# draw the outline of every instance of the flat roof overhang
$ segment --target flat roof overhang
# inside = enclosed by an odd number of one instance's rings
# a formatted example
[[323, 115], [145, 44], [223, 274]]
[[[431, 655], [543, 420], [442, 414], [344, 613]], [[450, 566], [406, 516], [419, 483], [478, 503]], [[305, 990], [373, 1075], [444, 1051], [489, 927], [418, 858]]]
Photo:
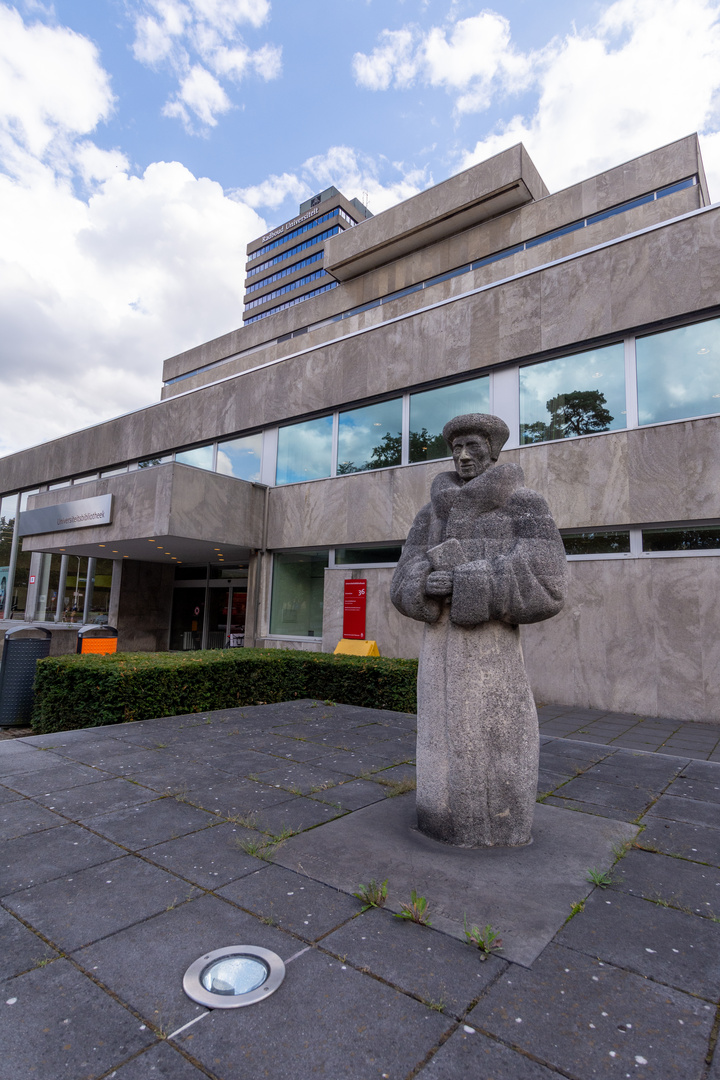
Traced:
[[422, 248], [547, 195], [547, 189], [521, 143], [391, 208], [328, 240], [325, 247], [324, 270], [339, 281], [348, 280]]
[[29, 499], [28, 508], [32, 510], [109, 494], [113, 495], [112, 521], [107, 524], [28, 535], [23, 538], [23, 551], [164, 563], [246, 562], [252, 551], [262, 545], [265, 491], [264, 487], [219, 474], [172, 463], [67, 488], [41, 493]]

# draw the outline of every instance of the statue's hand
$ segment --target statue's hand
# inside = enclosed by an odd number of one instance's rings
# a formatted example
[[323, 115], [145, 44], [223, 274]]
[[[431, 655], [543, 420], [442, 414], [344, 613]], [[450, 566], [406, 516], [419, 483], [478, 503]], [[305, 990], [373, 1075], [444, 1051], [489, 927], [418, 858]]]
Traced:
[[438, 596], [442, 597], [451, 595], [453, 586], [453, 576], [451, 571], [441, 570], [430, 572], [427, 578], [425, 588], [426, 594], [433, 596]]

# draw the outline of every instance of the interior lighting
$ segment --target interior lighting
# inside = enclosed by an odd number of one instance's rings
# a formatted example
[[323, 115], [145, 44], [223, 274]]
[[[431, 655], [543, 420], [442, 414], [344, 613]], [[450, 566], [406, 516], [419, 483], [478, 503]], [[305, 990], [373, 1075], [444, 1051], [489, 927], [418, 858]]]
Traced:
[[190, 965], [183, 978], [183, 988], [187, 996], [205, 1007], [213, 1009], [228, 1009], [254, 1004], [265, 999], [277, 990], [285, 977], [285, 965], [279, 956], [269, 950], [257, 946], [237, 945], [216, 950], [204, 955]]

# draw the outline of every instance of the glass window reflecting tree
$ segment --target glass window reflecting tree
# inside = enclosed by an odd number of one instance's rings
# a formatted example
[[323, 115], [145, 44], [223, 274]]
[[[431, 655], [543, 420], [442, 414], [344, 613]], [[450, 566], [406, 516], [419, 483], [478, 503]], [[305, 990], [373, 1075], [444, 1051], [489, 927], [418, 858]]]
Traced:
[[331, 472], [332, 439], [333, 419], [331, 415], [321, 418], [283, 427], [279, 429], [276, 475], [276, 484], [280, 485], [314, 479], [329, 477]]
[[714, 319], [640, 338], [636, 342], [639, 423], [648, 424], [720, 412], [720, 319]]
[[218, 447], [216, 471], [222, 474], [257, 483], [260, 479], [262, 444], [262, 433], [255, 434], [219, 443]]
[[623, 554], [630, 553], [630, 535], [628, 530], [616, 530], [614, 531], [591, 531], [562, 535], [563, 544], [567, 555]]
[[401, 454], [402, 400], [399, 398], [341, 413], [339, 419], [338, 450], [338, 475], [401, 464]]
[[442, 434], [442, 428], [452, 417], [465, 413], [487, 413], [490, 409], [489, 376], [482, 377], [453, 385], [436, 388], [410, 395], [409, 462], [418, 462], [451, 456]]
[[520, 368], [520, 442], [524, 444], [574, 437], [626, 427], [624, 348], [622, 342], [602, 348]]

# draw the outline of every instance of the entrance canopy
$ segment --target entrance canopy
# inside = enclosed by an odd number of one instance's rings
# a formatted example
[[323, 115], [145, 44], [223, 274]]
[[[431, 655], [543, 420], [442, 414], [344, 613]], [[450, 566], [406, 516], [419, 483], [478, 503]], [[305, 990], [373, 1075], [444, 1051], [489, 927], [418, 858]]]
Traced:
[[265, 488], [259, 485], [178, 464], [170, 463], [76, 486], [41, 493], [28, 499], [28, 511], [20, 516], [20, 529], [24, 551], [165, 563], [199, 563], [246, 562], [252, 550], [262, 546]]

